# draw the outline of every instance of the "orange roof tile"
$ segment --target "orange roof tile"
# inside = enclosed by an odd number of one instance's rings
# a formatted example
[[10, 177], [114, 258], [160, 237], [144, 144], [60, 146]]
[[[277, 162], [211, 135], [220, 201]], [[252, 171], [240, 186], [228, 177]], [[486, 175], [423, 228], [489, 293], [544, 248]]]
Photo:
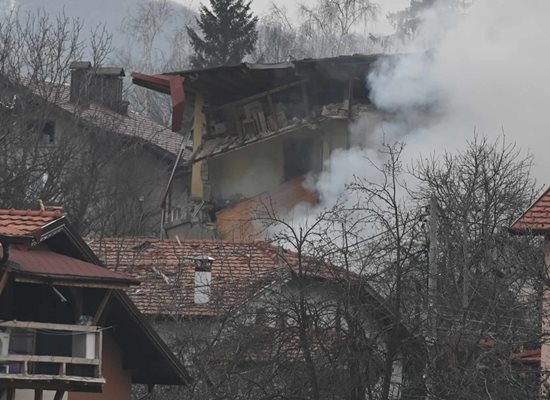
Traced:
[[26, 210], [4, 209], [0, 209], [0, 235], [18, 237], [39, 235], [44, 226], [64, 216], [60, 211], [40, 211]]
[[[265, 242], [224, 242], [212, 240], [192, 240], [179, 242], [172, 240], [161, 241], [154, 238], [108, 238], [100, 240], [88, 239], [88, 244], [110, 270], [131, 274], [142, 282], [140, 286], [129, 290], [128, 294], [142, 313], [152, 315], [206, 316], [216, 314], [240, 303], [251, 290], [261, 288], [278, 268], [277, 259], [277, 248]], [[196, 304], [194, 300], [195, 272], [195, 257], [212, 257], [212, 265], [211, 302], [204, 304]]]
[[523, 232], [544, 233], [550, 232], [550, 187], [513, 223], [510, 229], [515, 232], [519, 233]]
[[[240, 304], [248, 298], [278, 280], [298, 276], [296, 253], [282, 250], [264, 241], [236, 242], [213, 240], [192, 240], [180, 241], [151, 238], [106, 238], [97, 240], [89, 239], [88, 244], [108, 268], [114, 271], [130, 274], [141, 281], [141, 285], [128, 291], [129, 296], [142, 313], [150, 315], [210, 316], [218, 314]], [[198, 258], [208, 258], [212, 259], [211, 301], [205, 304], [196, 304], [194, 300], [195, 286], [195, 267]], [[346, 279], [347, 274], [345, 270], [303, 258], [301, 267], [302, 277], [332, 280]], [[353, 278], [361, 279], [360, 275], [352, 273]]]

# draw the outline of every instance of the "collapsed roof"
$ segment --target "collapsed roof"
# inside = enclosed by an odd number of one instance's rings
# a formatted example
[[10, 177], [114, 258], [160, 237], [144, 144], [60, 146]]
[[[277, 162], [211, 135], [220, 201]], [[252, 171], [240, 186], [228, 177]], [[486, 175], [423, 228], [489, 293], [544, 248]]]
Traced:
[[[189, 93], [207, 92], [219, 94], [223, 93], [237, 97], [244, 97], [259, 92], [265, 91], [277, 86], [293, 82], [307, 77], [313, 81], [323, 78], [327, 78], [344, 81], [354, 77], [365, 77], [368, 70], [382, 55], [377, 54], [369, 55], [358, 55], [341, 56], [328, 58], [295, 60], [287, 62], [270, 64], [248, 63], [199, 69], [166, 72], [161, 75], [179, 75], [183, 77], [185, 89]], [[143, 79], [137, 78], [132, 74], [134, 84], [164, 93], [168, 93], [166, 88]]]

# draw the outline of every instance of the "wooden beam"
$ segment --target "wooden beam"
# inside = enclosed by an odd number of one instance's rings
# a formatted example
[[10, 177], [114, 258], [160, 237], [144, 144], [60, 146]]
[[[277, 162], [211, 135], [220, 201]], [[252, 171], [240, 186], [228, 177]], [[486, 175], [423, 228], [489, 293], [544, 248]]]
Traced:
[[7, 284], [9, 277], [10, 274], [9, 271], [4, 271], [1, 278], [0, 279], [0, 296], [2, 295], [3, 291]]
[[0, 362], [4, 363], [4, 362], [33, 363], [63, 363], [81, 365], [98, 365], [101, 361], [97, 358], [91, 359], [87, 358], [77, 357], [55, 356], [43, 355], [34, 355], [10, 354], [8, 355], [0, 355]]
[[36, 389], [34, 395], [34, 399], [37, 400], [43, 400], [43, 390], [41, 389]]
[[98, 325], [98, 323], [107, 305], [112, 293], [112, 290], [107, 290], [107, 291], [103, 297], [101, 302], [97, 310], [92, 322], [92, 325]]
[[276, 132], [279, 128], [277, 117], [277, 113], [274, 105], [273, 100], [271, 95], [267, 95], [268, 104], [274, 123]]
[[[193, 129], [193, 152], [198, 151], [202, 144], [203, 138], [203, 129], [207, 122], [204, 113], [204, 97], [202, 95], [195, 97]], [[201, 175], [202, 162], [193, 163], [192, 169], [191, 184], [191, 198], [193, 199], [202, 200], [204, 192], [203, 183]]]
[[301, 81], [301, 86], [302, 98], [304, 106], [304, 110], [305, 118], [309, 120], [311, 116], [310, 107], [309, 97], [308, 97], [306, 85], [306, 81]]
[[64, 390], [57, 390], [54, 397], [54, 400], [62, 400], [63, 397], [65, 392]]
[[352, 117], [352, 109], [354, 94], [354, 79], [352, 78], [349, 80], [347, 97], [348, 103], [348, 117], [351, 121]]
[[230, 108], [243, 105], [271, 94], [274, 94], [296, 86], [298, 86], [306, 82], [308, 80], [302, 80], [283, 85], [276, 88], [259, 93], [252, 96], [247, 97], [237, 101], [227, 103], [217, 108], [213, 109], [213, 111], [216, 111], [227, 108]]
[[135, 283], [116, 283], [114, 282], [104, 283], [76, 281], [64, 281], [52, 280], [49, 278], [38, 278], [34, 277], [22, 276], [15, 275], [14, 280], [21, 283], [28, 283], [44, 285], [62, 286], [69, 287], [82, 287], [91, 288], [112, 289], [116, 290], [121, 289], [126, 289], [133, 285], [137, 285], [138, 284], [137, 280]]
[[96, 366], [96, 371], [95, 369], [96, 376], [97, 378], [101, 378], [103, 369], [102, 368], [102, 360], [103, 338], [103, 333], [104, 332], [100, 331], [96, 338], [96, 341], [95, 356], [100, 362]]
[[42, 375], [34, 374], [25, 376], [16, 374], [0, 374], [0, 387], [5, 386], [5, 382], [12, 386], [17, 386], [23, 388], [30, 388], [29, 385], [33, 383], [38, 384], [33, 388], [40, 388], [47, 389], [50, 384], [53, 386], [57, 384], [90, 385], [101, 385], [106, 383], [105, 378], [85, 377], [67, 375], [63, 377], [56, 375]]
[[49, 323], [44, 323], [29, 321], [4, 321], [0, 323], [0, 327], [5, 328], [14, 328], [33, 329], [56, 330], [66, 331], [81, 332], [98, 332], [98, 326], [76, 325], [63, 324]]
[[237, 116], [237, 111], [235, 107], [231, 107], [231, 114], [234, 121], [235, 126], [237, 130], [240, 139], [241, 138], [242, 139], [244, 135], [243, 128], [239, 119], [238, 114]]
[[61, 376], [65, 376], [66, 374], [66, 363], [62, 362], [61, 364], [60, 362], [59, 369], [59, 375]]

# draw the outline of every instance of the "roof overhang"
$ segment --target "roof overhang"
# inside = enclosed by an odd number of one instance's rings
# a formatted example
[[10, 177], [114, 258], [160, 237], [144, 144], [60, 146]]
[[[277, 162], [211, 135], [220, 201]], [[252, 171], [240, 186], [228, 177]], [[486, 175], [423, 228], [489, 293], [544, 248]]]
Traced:
[[137, 308], [124, 291], [116, 291], [112, 297], [110, 308], [111, 323], [116, 326], [113, 333], [118, 342], [124, 350], [125, 356], [123, 360], [123, 366], [131, 371], [132, 382], [137, 384], [184, 385], [188, 384], [193, 380], [183, 365], [176, 357]]
[[185, 103], [184, 78], [178, 75], [149, 75], [137, 72], [132, 72], [131, 74], [134, 84], [159, 92], [169, 94], [172, 100], [172, 132], [179, 132], [182, 126]]
[[135, 280], [110, 280], [112, 279], [86, 278], [77, 277], [66, 275], [53, 275], [34, 273], [29, 273], [21, 272], [16, 269], [9, 267], [5, 269], [11, 272], [15, 282], [38, 284], [54, 286], [85, 287], [89, 288], [112, 289], [126, 289], [134, 285], [139, 285], [139, 281]]

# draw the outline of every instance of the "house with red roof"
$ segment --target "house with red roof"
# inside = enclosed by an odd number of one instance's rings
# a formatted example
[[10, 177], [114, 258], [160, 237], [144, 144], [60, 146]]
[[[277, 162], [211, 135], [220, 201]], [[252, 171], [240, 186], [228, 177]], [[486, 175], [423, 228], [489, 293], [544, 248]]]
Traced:
[[[188, 361], [188, 366], [198, 378], [196, 388], [210, 381], [220, 385], [240, 386], [240, 390], [251, 389], [249, 383], [260, 378], [268, 367], [278, 371], [270, 379], [289, 390], [295, 383], [303, 389], [304, 383], [295, 381], [303, 372], [307, 357], [312, 357], [320, 370], [344, 376], [350, 371], [343, 367], [350, 358], [351, 345], [363, 357], [357, 365], [363, 384], [365, 369], [371, 369], [373, 391], [384, 363], [385, 351], [391, 331], [401, 336], [403, 346], [393, 362], [392, 388], [394, 399], [401, 392], [404, 374], [411, 384], [415, 372], [423, 370], [417, 365], [419, 347], [413, 338], [408, 337], [406, 327], [394, 323], [394, 318], [385, 299], [370, 286], [366, 277], [310, 259], [300, 259], [296, 253], [278, 247], [264, 241], [238, 242], [215, 240], [161, 240], [154, 238], [90, 238], [87, 243], [110, 270], [135, 276], [143, 284], [127, 288], [128, 295], [175, 351]], [[335, 381], [327, 378], [323, 383], [338, 386]], [[308, 306], [300, 310], [300, 299]], [[351, 329], [352, 321], [360, 324]], [[327, 386], [322, 390], [334, 390]], [[342, 351], [334, 350], [341, 345]], [[295, 374], [286, 375], [294, 369]]]
[[[544, 240], [545, 258], [546, 266], [550, 268], [550, 187], [510, 226], [510, 231], [514, 234], [543, 236]], [[550, 344], [547, 337], [550, 333], [550, 323], [548, 319], [550, 308], [550, 299], [546, 290], [544, 290], [543, 301], [542, 341], [541, 348], [538, 352], [530, 354], [531, 359], [537, 359], [543, 371], [550, 371]], [[547, 377], [543, 387], [543, 391], [546, 395], [550, 395], [550, 383]]]
[[0, 396], [7, 400], [30, 399], [80, 400], [91, 399], [131, 399], [132, 384], [147, 385], [151, 391], [155, 385], [184, 385], [190, 381], [187, 371], [162, 340], [125, 292], [130, 288], [139, 286], [139, 280], [129, 274], [105, 268], [98, 258], [59, 211], [39, 211], [0, 209], [0, 244], [2, 256], [0, 260]]

